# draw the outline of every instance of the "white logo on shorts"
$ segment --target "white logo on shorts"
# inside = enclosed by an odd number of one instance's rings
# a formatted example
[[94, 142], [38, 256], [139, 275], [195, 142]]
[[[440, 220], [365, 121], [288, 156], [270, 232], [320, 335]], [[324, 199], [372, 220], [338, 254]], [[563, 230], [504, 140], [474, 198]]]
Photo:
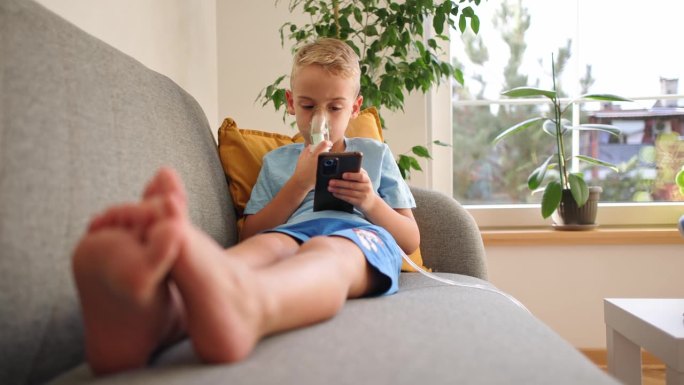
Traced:
[[376, 233], [367, 230], [359, 229], [353, 229], [357, 236], [360, 240], [362, 244], [367, 250], [371, 250], [377, 253], [378, 249], [378, 245], [383, 245], [382, 240], [378, 237]]

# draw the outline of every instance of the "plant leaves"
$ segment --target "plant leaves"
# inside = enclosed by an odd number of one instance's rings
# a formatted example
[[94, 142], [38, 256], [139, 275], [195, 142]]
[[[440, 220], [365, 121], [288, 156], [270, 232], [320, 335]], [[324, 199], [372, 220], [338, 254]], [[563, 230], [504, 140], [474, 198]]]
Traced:
[[582, 207], [587, 201], [589, 196], [589, 190], [584, 180], [580, 174], [573, 173], [568, 176], [571, 193], [578, 207]]
[[457, 68], [454, 68], [453, 76], [459, 84], [463, 86], [464, 84], [464, 76], [462, 70]]
[[619, 172], [619, 168], [615, 165], [611, 163], [607, 162], [587, 156], [581, 155], [577, 155], [576, 157], [580, 160], [581, 160], [588, 163], [609, 168], [615, 171], [615, 172]]
[[549, 164], [556, 155], [555, 154], [550, 156], [536, 169], [532, 172], [528, 178], [528, 186], [530, 190], [534, 191], [539, 187], [543, 180], [549, 167]]
[[621, 129], [617, 127], [612, 125], [598, 124], [581, 124], [583, 125], [568, 127], [573, 130], [594, 131], [600, 131], [607, 132], [614, 136], [619, 137], [621, 133]]
[[611, 94], [586, 94], [581, 96], [580, 95], [580, 99], [588, 99], [604, 101], [621, 101], [632, 102], [633, 100]]
[[445, 15], [442, 13], [436, 13], [433, 19], [433, 27], [436, 33], [441, 35], [444, 29], [445, 19], [446, 21]]
[[498, 143], [501, 140], [509, 136], [525, 129], [531, 126], [544, 119], [543, 117], [535, 117], [519, 123], [509, 128], [503, 132], [498, 135], [493, 141], [494, 144]]
[[[547, 119], [542, 125], [543, 131], [549, 135], [555, 138], [557, 134], [556, 133], [556, 129], [555, 120]], [[571, 122], [566, 119], [561, 119], [561, 135], [564, 135], [571, 126], [569, 124]]]
[[409, 179], [410, 175], [411, 161], [411, 157], [405, 155], [401, 155], [399, 156], [399, 160], [397, 163], [401, 174], [404, 179]]
[[406, 169], [406, 170], [410, 169], [410, 157], [405, 155], [400, 155], [399, 158], [399, 162], [398, 162], [400, 167]]
[[417, 159], [413, 157], [409, 156], [408, 158], [410, 159], [410, 167], [418, 171], [422, 171], [422, 169]]
[[551, 181], [545, 188], [544, 193], [542, 197], [541, 208], [543, 218], [548, 218], [558, 207], [560, 203], [562, 195], [562, 188], [559, 182], [555, 181]]
[[434, 142], [433, 140], [433, 144], [446, 147], [451, 147], [451, 144], [443, 142], [439, 140], [435, 140]]
[[477, 34], [479, 33], [480, 23], [480, 18], [475, 15], [474, 14], [471, 18], [471, 28], [474, 33]]
[[360, 24], [362, 21], [362, 14], [360, 9], [358, 8], [354, 8], [353, 11], [355, 21]]
[[555, 121], [551, 119], [545, 119], [542, 125], [542, 130], [546, 133], [551, 136], [556, 137], [556, 128]]
[[413, 147], [412, 148], [412, 153], [420, 157], [431, 159], [432, 159], [428, 149], [427, 148], [423, 146], [418, 145]]
[[556, 97], [556, 92], [551, 90], [547, 90], [531, 87], [518, 87], [506, 91], [502, 93], [502, 95], [512, 97], [514, 98], [523, 97], [544, 96], [552, 99]]

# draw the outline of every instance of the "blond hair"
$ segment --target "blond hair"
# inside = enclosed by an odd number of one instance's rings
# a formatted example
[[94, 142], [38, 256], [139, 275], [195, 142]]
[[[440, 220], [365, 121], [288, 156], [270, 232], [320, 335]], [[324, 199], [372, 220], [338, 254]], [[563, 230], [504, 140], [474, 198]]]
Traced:
[[344, 42], [340, 40], [332, 38], [321, 38], [299, 48], [294, 56], [290, 80], [291, 88], [297, 73], [302, 68], [311, 65], [318, 65], [333, 75], [353, 79], [356, 84], [356, 91], [358, 94], [360, 87], [360, 73], [359, 58], [352, 48]]

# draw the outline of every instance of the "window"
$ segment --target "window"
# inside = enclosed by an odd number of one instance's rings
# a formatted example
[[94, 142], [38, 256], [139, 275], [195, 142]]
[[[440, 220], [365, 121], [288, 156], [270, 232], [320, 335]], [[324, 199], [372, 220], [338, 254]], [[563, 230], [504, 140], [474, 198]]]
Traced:
[[[532, 128], [493, 147], [492, 138], [513, 124], [548, 111], [548, 101], [539, 99], [504, 99], [499, 95], [503, 91], [520, 85], [552, 89], [551, 56], [553, 52], [557, 66], [557, 86], [566, 103], [585, 93], [610, 93], [634, 99], [628, 103], [603, 103], [579, 101], [571, 105], [573, 124], [590, 123], [613, 124], [623, 131], [619, 138], [596, 132], [574, 132], [569, 147], [573, 154], [589, 155], [619, 165], [619, 174], [603, 168], [590, 168], [574, 159], [573, 169], [584, 173], [591, 184], [603, 187], [599, 223], [604, 224], [671, 224], [684, 212], [684, 197], [674, 183], [674, 176], [684, 162], [684, 95], [680, 94], [679, 80], [684, 81], [684, 58], [674, 43], [684, 5], [678, 0], [662, 0], [650, 6], [635, 0], [578, 0], [559, 2], [539, 0], [487, 0], [476, 9], [481, 22], [480, 35], [454, 33], [450, 48], [453, 62], [464, 70], [465, 86], [455, 85], [452, 92], [454, 160], [453, 165], [454, 197], [469, 207], [481, 226], [539, 225], [543, 223], [537, 205], [541, 194], [531, 194], [527, 188], [527, 177], [552, 151], [554, 140], [539, 129]], [[513, 210], [514, 215], [501, 215], [501, 210]]]

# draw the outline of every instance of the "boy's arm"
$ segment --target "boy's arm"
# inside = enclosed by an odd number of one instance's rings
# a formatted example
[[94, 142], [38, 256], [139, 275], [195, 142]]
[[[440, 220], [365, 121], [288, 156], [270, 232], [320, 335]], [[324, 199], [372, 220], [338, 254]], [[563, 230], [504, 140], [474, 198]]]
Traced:
[[418, 248], [420, 241], [420, 236], [417, 224], [410, 209], [395, 209], [389, 206], [374, 190], [367, 173], [363, 169], [357, 173], [345, 173], [342, 180], [330, 180], [329, 189], [335, 196], [352, 204], [358, 209], [363, 212], [367, 219], [374, 224], [385, 228], [394, 238], [405, 253], [410, 254]]
[[377, 204], [369, 211], [365, 212], [368, 219], [374, 224], [382, 227], [392, 234], [397, 243], [406, 254], [411, 254], [419, 247], [420, 241], [420, 234], [411, 209], [392, 209], [386, 202], [376, 195], [377, 199]]
[[257, 213], [246, 216], [245, 221], [240, 235], [241, 241], [264, 230], [273, 228], [286, 222], [287, 220], [299, 206], [306, 196], [310, 189], [301, 186], [291, 178], [286, 183], [283, 187], [271, 201]]
[[256, 213], [246, 217], [240, 236], [243, 240], [264, 230], [273, 228], [286, 222], [301, 204], [308, 193], [314, 188], [315, 184], [317, 161], [318, 155], [328, 149], [332, 144], [328, 141], [324, 141], [320, 143], [311, 151], [310, 146], [306, 146], [302, 151], [297, 160], [297, 164], [294, 173], [276, 194], [271, 201]]

